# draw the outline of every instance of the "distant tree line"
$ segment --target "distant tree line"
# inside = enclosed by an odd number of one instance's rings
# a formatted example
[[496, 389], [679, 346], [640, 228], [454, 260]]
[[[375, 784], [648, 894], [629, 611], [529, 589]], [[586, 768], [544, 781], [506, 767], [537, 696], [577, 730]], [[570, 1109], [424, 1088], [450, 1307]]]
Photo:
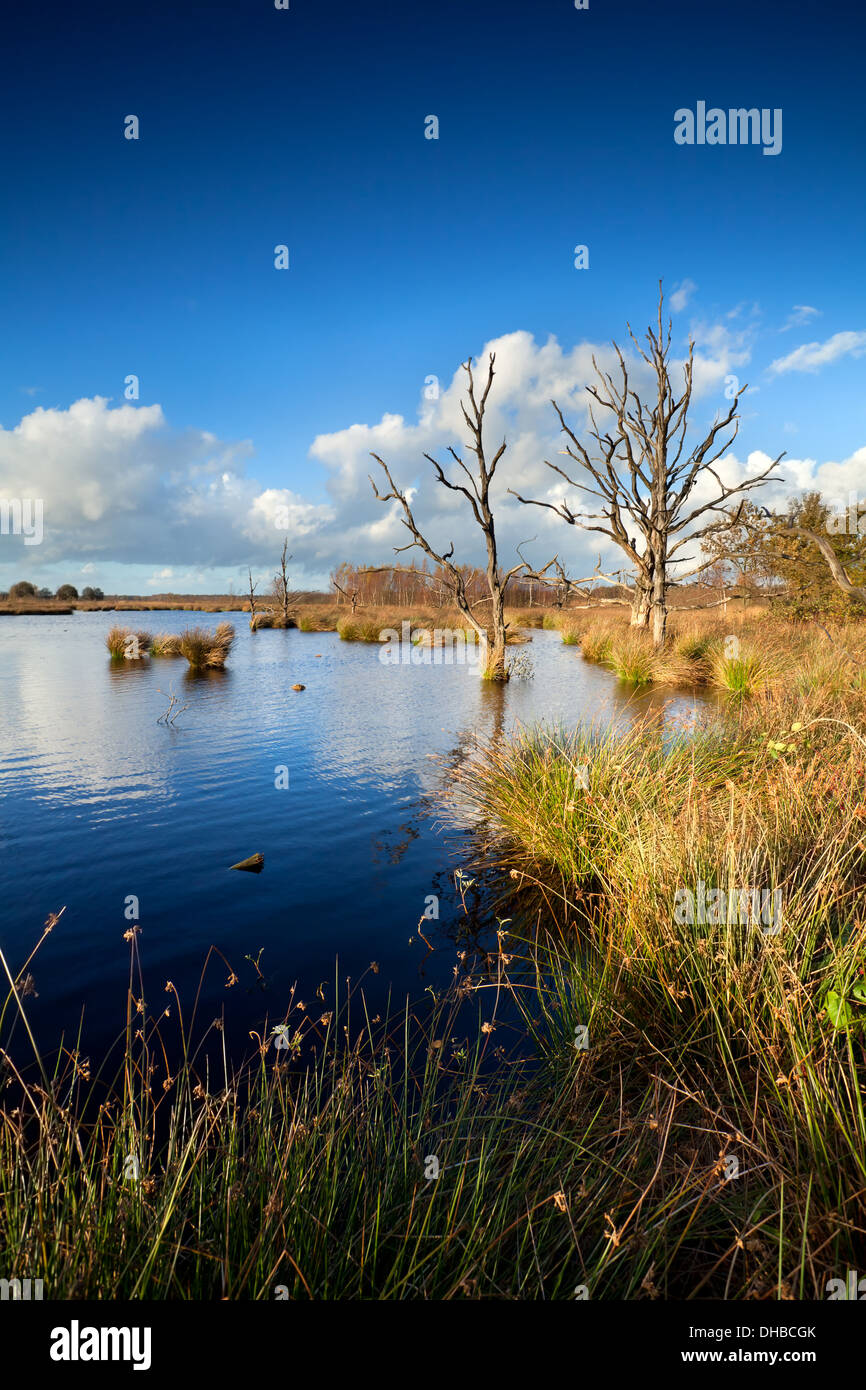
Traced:
[[[422, 563], [382, 567], [359, 565], [343, 562], [332, 571], [330, 581], [340, 603], [364, 607], [419, 605], [430, 607], [445, 607], [454, 605], [450, 579], [441, 566], [432, 564], [425, 559]], [[510, 607], [553, 606], [558, 602], [558, 585], [554, 582], [544, 582], [517, 576], [508, 585], [508, 601]], [[468, 564], [461, 564], [455, 567], [460, 573], [470, 602], [479, 604], [489, 593], [485, 569]]]
[[89, 601], [103, 600], [104, 596], [103, 590], [97, 587], [86, 586], [80, 594], [76, 587], [68, 583], [60, 585], [54, 592], [47, 588], [38, 588], [29, 581], [19, 581], [11, 586], [8, 593], [0, 596], [11, 600], [22, 599], [50, 599], [54, 598], [66, 601], [74, 599]]

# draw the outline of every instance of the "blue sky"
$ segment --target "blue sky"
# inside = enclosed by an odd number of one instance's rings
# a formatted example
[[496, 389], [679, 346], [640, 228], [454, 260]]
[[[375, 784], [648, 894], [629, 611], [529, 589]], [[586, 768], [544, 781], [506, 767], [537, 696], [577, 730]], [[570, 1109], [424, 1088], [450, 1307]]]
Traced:
[[[731, 467], [788, 450], [789, 487], [855, 488], [866, 465], [864, 211], [863, 16], [854, 5], [592, 1], [579, 12], [570, 0], [443, 0], [435, 5], [292, 0], [288, 12], [257, 4], [43, 5], [8, 17], [0, 134], [8, 206], [1, 230], [0, 496], [44, 496], [45, 538], [39, 547], [0, 535], [0, 586], [25, 576], [52, 586], [66, 578], [120, 592], [221, 589], [247, 568], [266, 574], [279, 547], [272, 511], [287, 504], [298, 582], [321, 582], [339, 558], [386, 561], [398, 529], [368, 491], [366, 450], [387, 443], [400, 481], [417, 487], [436, 540], [455, 538], [471, 559], [474, 536], [425, 478], [422, 450], [458, 441], [455, 374], [462, 360], [497, 342], [502, 429], [517, 436], [502, 483], [549, 487], [541, 461], [554, 445], [550, 384], [571, 400], [578, 423], [590, 349], [651, 321], [659, 276], [669, 293], [678, 353], [691, 331], [705, 361], [695, 425], [711, 420], [730, 373], [751, 384]], [[783, 147], [775, 157], [754, 146], [676, 146], [673, 112], [697, 104], [783, 110]], [[541, 537], [579, 563], [598, 547], [576, 533], [563, 537], [544, 520]], [[504, 543], [538, 533], [542, 520], [506, 510]], [[426, 377], [437, 375], [443, 392], [425, 427], [418, 426]], [[275, 245], [289, 246], [290, 269], [274, 269]], [[127, 375], [140, 378], [139, 400], [123, 400]], [[124, 139], [126, 115], [139, 116], [140, 139]], [[589, 247], [589, 269], [573, 267], [575, 245]], [[423, 138], [427, 115], [439, 117], [439, 140]]]

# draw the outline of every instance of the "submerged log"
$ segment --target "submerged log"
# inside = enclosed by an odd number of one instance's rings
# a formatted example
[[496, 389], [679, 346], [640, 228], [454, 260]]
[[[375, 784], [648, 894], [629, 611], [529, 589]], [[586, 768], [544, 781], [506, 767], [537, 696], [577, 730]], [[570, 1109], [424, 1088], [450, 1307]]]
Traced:
[[256, 853], [248, 858], [230, 866], [230, 870], [239, 870], [257, 873], [261, 872], [264, 864], [264, 856], [260, 853]]

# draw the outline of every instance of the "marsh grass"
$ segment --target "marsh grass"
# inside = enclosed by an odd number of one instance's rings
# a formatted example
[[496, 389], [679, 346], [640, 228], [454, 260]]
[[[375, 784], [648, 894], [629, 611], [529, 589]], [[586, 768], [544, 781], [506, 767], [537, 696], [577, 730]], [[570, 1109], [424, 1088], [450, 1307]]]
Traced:
[[[578, 935], [549, 998], [553, 1014], [580, 1018], [595, 1039], [594, 1080], [637, 1125], [648, 1094], [658, 1140], [659, 1184], [703, 1169], [703, 1197], [689, 1206], [691, 1231], [683, 1246], [710, 1253], [709, 1266], [689, 1290], [702, 1296], [824, 1297], [823, 1282], [863, 1256], [866, 1221], [866, 1051], [866, 919], [859, 907], [866, 882], [866, 721], [862, 694], [851, 681], [842, 701], [817, 691], [805, 702], [789, 688], [767, 703], [728, 705], [718, 722], [675, 740], [650, 718], [618, 733], [595, 729], [526, 731], [511, 742], [480, 743], [454, 782], [455, 813], [462, 822], [468, 806], [484, 847], [481, 862], [511, 873], [515, 895], [531, 893], [539, 914], [576, 923]], [[753, 886], [780, 891], [783, 910], [779, 934], [747, 920], [677, 921], [677, 893], [701, 882], [728, 895]], [[631, 1201], [611, 1174], [609, 1223], [621, 1236], [608, 1249], [639, 1259], [651, 1232], [645, 1226], [647, 1190], [636, 1177]], [[686, 1255], [674, 1237], [654, 1258], [653, 1285], [670, 1290]], [[711, 1131], [722, 1139], [714, 1158], [737, 1157], [737, 1182], [720, 1179], [697, 1135]], [[565, 1001], [583, 999], [576, 1016]], [[516, 912], [505, 895], [498, 910]]]
[[142, 630], [136, 631], [125, 626], [113, 625], [105, 637], [106, 646], [113, 660], [120, 660], [127, 659], [126, 655], [129, 648], [130, 638], [137, 638], [139, 652], [143, 655], [150, 651], [152, 639], [150, 633]]
[[253, 632], [262, 629], [270, 629], [283, 630], [295, 628], [299, 626], [294, 616], [285, 614], [281, 611], [275, 609], [258, 612], [250, 619], [249, 627]]
[[650, 685], [658, 676], [657, 663], [649, 637], [645, 634], [628, 633], [612, 637], [606, 650], [605, 663], [617, 676], [621, 680], [636, 686]]
[[709, 680], [712, 684], [732, 695], [741, 696], [753, 696], [775, 686], [790, 672], [792, 663], [787, 655], [764, 644], [760, 646], [744, 641], [739, 644], [737, 655], [728, 655], [724, 648], [712, 647], [709, 652], [708, 659]]
[[172, 633], [158, 633], [152, 638], [150, 646], [150, 656], [155, 657], [176, 657], [182, 655], [180, 634]]
[[225, 621], [218, 624], [214, 632], [201, 627], [186, 628], [180, 635], [180, 652], [187, 660], [191, 670], [220, 669], [224, 667], [234, 641], [235, 630], [231, 623]]
[[384, 629], [382, 620], [378, 617], [354, 616], [356, 617], [341, 617], [337, 623], [337, 632], [342, 641], [356, 642], [377, 643], [383, 640], [381, 634]]
[[710, 613], [672, 610], [668, 639], [662, 651], [654, 652], [649, 634], [630, 628], [626, 613], [583, 619], [563, 619], [561, 640], [570, 646], [578, 641], [584, 659], [603, 665], [625, 680], [637, 685], [709, 686], [736, 698], [753, 698], [790, 689], [801, 695], [819, 691], [841, 693], [855, 685], [866, 686], [866, 624], [861, 622], [789, 623], [775, 618], [762, 609], [744, 609], [725, 619]]
[[[133, 930], [123, 1055], [114, 1075], [92, 1073], [78, 1041], [53, 1064], [35, 1051], [27, 1073], [4, 1052], [6, 1091], [0, 1131], [0, 1251], [8, 1277], [37, 1268], [54, 1298], [270, 1298], [283, 1285], [292, 1299], [572, 1297], [575, 1282], [590, 1282], [596, 1295], [638, 1292], [648, 1262], [612, 1259], [603, 1219], [611, 1198], [610, 1173], [592, 1155], [615, 1135], [616, 1110], [599, 1117], [596, 1104], [575, 1106], [574, 1084], [591, 1073], [567, 1037], [574, 1000], [559, 1018], [554, 995], [564, 962], [517, 955], [503, 933], [483, 972], [464, 972], [455, 987], [429, 1004], [381, 1021], [370, 1019], [360, 982], [330, 1009], [310, 1010], [291, 994], [281, 1017], [264, 1026], [257, 1054], [242, 1068], [206, 1066], [202, 1049], [213, 1028], [193, 1042], [195, 1010], [180, 1042], [167, 1036], [169, 1025], [135, 1005], [146, 996], [137, 935]], [[646, 1124], [629, 1129], [622, 1151], [634, 1183], [650, 1176], [658, 1148]], [[19, 982], [0, 957], [11, 986], [4, 1012], [30, 1031]], [[648, 1231], [671, 1199], [658, 1192], [647, 1201]], [[499, 1014], [505, 1000], [520, 1027], [520, 1060], [512, 1027]], [[531, 985], [541, 967], [552, 979], [547, 995], [538, 996]], [[699, 1184], [689, 1176], [676, 1187], [681, 1199], [692, 1202]], [[172, 1012], [182, 1018], [180, 1002], [168, 987]], [[431, 1155], [438, 1162], [438, 1178], [427, 1177]]]
[[581, 653], [587, 661], [605, 663], [609, 658], [614, 638], [614, 634], [609, 624], [593, 623], [584, 628], [580, 637]]

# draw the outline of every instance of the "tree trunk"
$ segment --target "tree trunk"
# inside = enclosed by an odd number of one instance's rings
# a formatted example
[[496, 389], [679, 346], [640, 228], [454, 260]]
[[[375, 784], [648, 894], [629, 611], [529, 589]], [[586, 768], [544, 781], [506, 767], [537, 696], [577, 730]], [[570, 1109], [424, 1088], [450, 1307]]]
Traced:
[[658, 651], [664, 646], [666, 635], [667, 612], [665, 576], [665, 566], [656, 566], [653, 583], [652, 606], [652, 632], [654, 649]]
[[501, 682], [509, 680], [506, 662], [506, 642], [505, 597], [500, 584], [498, 572], [491, 563], [489, 582], [492, 596], [492, 622], [487, 634], [487, 657], [483, 674], [484, 679]]
[[483, 679], [503, 683], [509, 680], [506, 665], [506, 649], [505, 634], [492, 631], [488, 633], [487, 644], [486, 660], [483, 672]]
[[650, 609], [650, 594], [638, 586], [633, 602], [630, 623], [631, 627], [645, 630], [649, 627]]

